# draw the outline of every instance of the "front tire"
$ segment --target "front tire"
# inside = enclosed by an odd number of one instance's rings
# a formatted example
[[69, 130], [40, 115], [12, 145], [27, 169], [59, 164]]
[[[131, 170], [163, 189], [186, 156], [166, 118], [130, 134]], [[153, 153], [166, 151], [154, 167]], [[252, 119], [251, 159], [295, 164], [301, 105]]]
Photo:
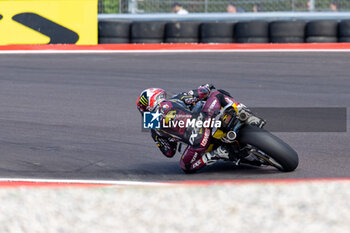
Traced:
[[294, 149], [293, 149], [287, 144], [279, 138], [267, 131], [263, 129], [249, 125], [247, 125], [240, 129], [238, 135], [238, 139], [239, 143], [243, 146], [248, 144], [255, 147], [263, 152], [277, 162], [282, 167], [276, 167], [280, 170], [285, 172], [289, 172], [295, 170], [299, 163], [298, 155]]

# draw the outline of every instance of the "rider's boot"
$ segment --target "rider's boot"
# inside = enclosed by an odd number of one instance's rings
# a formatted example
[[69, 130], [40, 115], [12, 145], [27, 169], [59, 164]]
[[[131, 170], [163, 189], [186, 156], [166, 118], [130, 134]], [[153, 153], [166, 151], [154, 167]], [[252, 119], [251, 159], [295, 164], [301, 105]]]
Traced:
[[207, 152], [202, 156], [202, 160], [206, 165], [210, 165], [215, 163], [217, 160], [222, 159], [229, 159], [229, 150], [224, 146], [219, 146], [218, 148], [212, 151], [208, 152]]

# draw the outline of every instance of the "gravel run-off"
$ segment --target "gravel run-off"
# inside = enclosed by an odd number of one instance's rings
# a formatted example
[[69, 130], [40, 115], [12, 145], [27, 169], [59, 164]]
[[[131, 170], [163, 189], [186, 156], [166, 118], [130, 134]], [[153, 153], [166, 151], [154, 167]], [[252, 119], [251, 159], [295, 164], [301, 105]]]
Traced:
[[164, 187], [119, 187], [115, 186], [97, 187], [58, 187], [54, 188], [36, 187], [0, 188], [0, 197], [2, 201], [0, 207], [0, 232], [34, 232], [38, 233], [63, 232], [73, 232], [96, 233], [100, 232], [137, 233], [165, 233], [189, 232], [212, 233], [242, 232], [249, 233], [264, 232], [275, 233], [288, 232], [327, 233], [331, 232], [346, 233], [350, 232], [350, 180], [336, 181], [303, 182], [289, 183], [251, 183], [241, 184], [198, 186], [186, 186], [172, 185]]

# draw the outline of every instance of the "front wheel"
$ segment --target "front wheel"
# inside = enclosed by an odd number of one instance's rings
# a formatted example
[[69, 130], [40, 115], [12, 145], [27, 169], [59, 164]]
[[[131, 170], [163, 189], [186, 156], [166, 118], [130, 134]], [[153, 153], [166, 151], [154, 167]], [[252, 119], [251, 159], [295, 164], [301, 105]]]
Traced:
[[295, 150], [279, 138], [267, 131], [263, 129], [249, 125], [247, 125], [240, 129], [238, 135], [238, 139], [240, 145], [244, 146], [249, 145], [255, 147], [258, 151], [262, 151], [261, 156], [266, 157], [265, 161], [282, 171], [287, 172], [294, 171], [297, 167], [299, 162], [298, 155]]

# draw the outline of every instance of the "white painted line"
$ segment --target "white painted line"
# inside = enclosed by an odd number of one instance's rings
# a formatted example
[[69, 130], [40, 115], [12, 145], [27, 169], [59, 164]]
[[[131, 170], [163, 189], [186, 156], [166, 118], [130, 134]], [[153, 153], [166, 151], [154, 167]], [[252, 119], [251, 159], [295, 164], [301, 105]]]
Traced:
[[184, 50], [0, 50], [0, 54], [97, 54], [120, 53], [216, 53], [220, 52], [227, 53], [245, 53], [243, 52], [252, 53], [267, 53], [274, 52], [278, 53], [285, 52], [313, 52], [311, 53], [318, 52], [350, 52], [350, 49], [216, 49], [218, 50], [213, 49], [209, 49], [189, 50]]
[[[249, 184], [261, 184], [266, 183], [277, 184], [281, 183], [283, 184], [317, 182], [350, 182], [350, 178], [326, 178], [292, 179], [283, 179], [241, 180], [200, 180], [194, 181], [194, 180], [166, 182], [153, 182], [131, 181], [127, 181], [119, 180], [121, 181], [105, 180], [80, 180], [58, 179], [46, 179], [24, 178], [0, 178], [0, 187], [9, 185], [20, 186], [22, 181], [24, 186], [28, 186], [40, 184], [44, 185], [75, 185], [73, 184], [82, 185], [105, 185], [115, 187], [178, 187], [197, 186], [220, 185], [226, 185]], [[11, 182], [17, 182], [20, 184], [11, 184]], [[26, 184], [26, 182], [30, 184]]]
[[25, 179], [19, 178], [0, 178], [0, 182], [25, 182], [44, 183], [48, 183], [69, 184], [98, 184], [115, 185], [136, 186], [166, 186], [171, 185], [171, 184], [159, 182], [151, 182], [131, 181], [121, 181], [101, 180], [75, 180], [55, 179], [31, 179], [23, 178]]

